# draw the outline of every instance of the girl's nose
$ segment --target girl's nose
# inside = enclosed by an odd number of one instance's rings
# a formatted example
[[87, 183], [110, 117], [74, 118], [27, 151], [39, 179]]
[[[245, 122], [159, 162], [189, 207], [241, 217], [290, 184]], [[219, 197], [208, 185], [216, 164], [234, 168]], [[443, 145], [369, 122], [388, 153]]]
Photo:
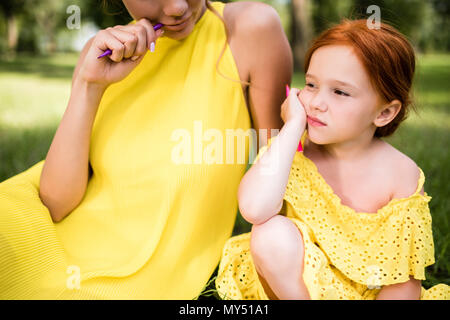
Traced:
[[321, 112], [325, 112], [327, 109], [327, 104], [320, 93], [321, 92], [318, 92], [312, 97], [309, 103], [309, 109], [314, 110], [316, 110]]
[[185, 14], [189, 6], [186, 0], [164, 0], [163, 10], [164, 14], [168, 16], [181, 17]]

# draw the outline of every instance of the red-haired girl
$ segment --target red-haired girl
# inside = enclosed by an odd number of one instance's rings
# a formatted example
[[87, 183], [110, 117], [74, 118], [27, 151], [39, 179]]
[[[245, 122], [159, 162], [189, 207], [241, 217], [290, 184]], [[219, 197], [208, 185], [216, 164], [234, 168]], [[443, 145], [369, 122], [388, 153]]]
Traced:
[[[410, 104], [410, 94], [415, 66], [414, 50], [402, 34], [389, 25], [382, 24], [380, 29], [368, 29], [365, 20], [346, 21], [322, 33], [308, 51], [305, 59], [306, 86], [303, 90], [293, 89], [282, 106], [281, 115], [285, 123], [278, 135], [270, 139], [268, 145], [261, 149], [254, 164], [241, 181], [238, 193], [239, 207], [243, 217], [253, 225], [251, 232], [231, 238], [225, 245], [215, 286], [222, 298], [241, 299], [446, 299], [450, 297], [449, 286], [441, 284], [426, 290], [420, 286], [425, 277], [424, 268], [434, 263], [434, 251], [429, 204], [431, 197], [424, 192], [424, 174], [415, 162], [379, 138], [391, 135], [405, 118]], [[303, 144], [304, 152], [296, 151], [300, 140]]]

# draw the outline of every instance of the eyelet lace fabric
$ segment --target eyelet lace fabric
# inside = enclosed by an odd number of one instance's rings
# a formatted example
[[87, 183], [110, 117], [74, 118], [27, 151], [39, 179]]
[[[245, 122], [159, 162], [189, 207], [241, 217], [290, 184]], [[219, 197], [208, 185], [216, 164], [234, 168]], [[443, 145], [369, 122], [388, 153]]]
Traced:
[[[416, 192], [407, 198], [394, 199], [374, 213], [357, 212], [351, 208], [342, 204], [340, 199], [319, 173], [314, 163], [298, 151], [294, 158], [285, 192], [283, 208], [280, 213], [290, 219], [300, 230], [304, 244], [304, 266], [303, 279], [310, 295], [311, 299], [375, 299], [382, 286], [406, 282], [412, 277], [425, 281], [425, 268], [435, 262], [433, 237], [431, 225], [432, 219], [428, 204], [432, 197], [419, 194], [426, 179], [421, 169]], [[250, 251], [250, 232], [229, 239], [224, 246], [215, 287], [222, 299], [268, 299], [258, 277]], [[443, 284], [439, 284], [427, 290], [422, 287], [421, 299], [450, 299], [450, 286]], [[255, 161], [256, 163], [276, 137], [271, 137], [267, 145], [261, 148]]]

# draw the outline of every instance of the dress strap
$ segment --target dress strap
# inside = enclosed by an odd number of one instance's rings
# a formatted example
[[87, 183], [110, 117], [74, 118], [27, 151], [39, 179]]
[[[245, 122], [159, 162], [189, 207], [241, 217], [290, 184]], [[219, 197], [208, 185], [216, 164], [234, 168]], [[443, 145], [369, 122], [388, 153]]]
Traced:
[[421, 168], [419, 167], [420, 174], [418, 182], [417, 188], [415, 193], [419, 193], [421, 190], [424, 184], [425, 180], [425, 176]]

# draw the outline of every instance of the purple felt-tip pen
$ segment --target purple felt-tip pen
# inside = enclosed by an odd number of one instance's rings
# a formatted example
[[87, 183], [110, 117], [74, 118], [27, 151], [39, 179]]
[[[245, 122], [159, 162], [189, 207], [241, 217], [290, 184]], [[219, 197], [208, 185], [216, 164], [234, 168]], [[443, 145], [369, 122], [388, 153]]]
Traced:
[[[112, 54], [112, 51], [109, 49], [107, 49], [104, 53], [97, 57], [98, 59]], [[160, 23], [156, 24], [153, 28], [155, 32], [156, 31], [162, 28], [164, 25]]]

